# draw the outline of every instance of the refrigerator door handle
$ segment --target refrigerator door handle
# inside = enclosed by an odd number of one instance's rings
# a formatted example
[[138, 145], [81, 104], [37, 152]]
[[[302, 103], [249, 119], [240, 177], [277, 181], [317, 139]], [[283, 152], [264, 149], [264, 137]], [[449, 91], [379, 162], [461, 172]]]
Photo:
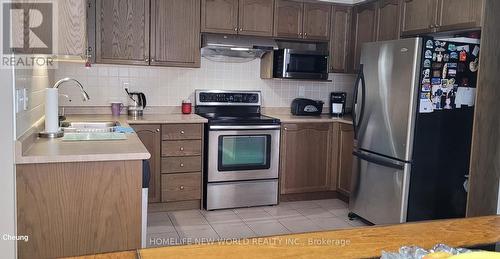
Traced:
[[[355, 139], [357, 139], [358, 133], [358, 126], [361, 122], [363, 118], [364, 109], [365, 101], [365, 92], [366, 94], [365, 87], [366, 87], [365, 82], [363, 70], [363, 64], [360, 64], [360, 68], [355, 84], [353, 100], [352, 117], [354, 131]], [[361, 81], [361, 106], [359, 116], [356, 114], [356, 106], [358, 102], [359, 85]]]
[[353, 151], [353, 155], [363, 160], [379, 165], [383, 166], [400, 170], [404, 170], [404, 164], [403, 162], [395, 161], [391, 161], [390, 159], [386, 159], [371, 155], [366, 154], [358, 151]]

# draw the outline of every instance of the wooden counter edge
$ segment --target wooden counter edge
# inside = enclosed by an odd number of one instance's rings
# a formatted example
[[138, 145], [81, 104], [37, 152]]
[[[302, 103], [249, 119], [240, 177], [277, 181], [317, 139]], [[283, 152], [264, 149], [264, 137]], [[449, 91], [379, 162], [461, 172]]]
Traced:
[[[500, 216], [487, 216], [481, 217], [457, 219], [439, 220], [384, 226], [378, 226], [355, 228], [351, 229], [294, 234], [248, 239], [244, 245], [225, 243], [202, 244], [142, 249], [138, 250], [138, 255], [140, 259], [160, 258], [256, 258], [372, 258], [381, 256], [382, 251], [397, 251], [401, 246], [410, 245], [417, 245], [428, 249], [437, 244], [443, 243], [455, 247], [469, 247], [500, 242]], [[308, 244], [310, 240], [319, 242], [323, 240], [349, 240], [349, 246], [334, 245]], [[104, 259], [111, 258], [130, 258], [126, 254], [122, 257], [118, 254], [104, 254], [86, 258]], [[285, 240], [294, 240], [298, 243], [292, 245], [287, 245]]]

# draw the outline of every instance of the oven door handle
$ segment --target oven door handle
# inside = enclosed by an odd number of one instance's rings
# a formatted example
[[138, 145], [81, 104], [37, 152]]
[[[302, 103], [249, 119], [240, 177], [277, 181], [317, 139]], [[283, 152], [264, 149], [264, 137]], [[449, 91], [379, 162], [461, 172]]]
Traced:
[[218, 125], [212, 125], [208, 127], [211, 130], [277, 130], [281, 128], [281, 126], [279, 125], [238, 125], [234, 126]]

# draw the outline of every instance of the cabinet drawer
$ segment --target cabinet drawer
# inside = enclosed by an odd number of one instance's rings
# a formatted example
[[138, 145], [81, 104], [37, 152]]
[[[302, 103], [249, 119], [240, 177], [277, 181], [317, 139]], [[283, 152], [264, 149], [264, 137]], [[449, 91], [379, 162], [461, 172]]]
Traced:
[[172, 140], [193, 139], [202, 139], [202, 124], [167, 124], [162, 126], [162, 140]]
[[162, 170], [161, 172], [165, 174], [177, 173], [188, 172], [197, 172], [201, 171], [201, 156], [188, 156], [184, 157], [166, 157], [162, 158], [161, 165]]
[[163, 174], [161, 177], [162, 202], [166, 202], [201, 199], [201, 175], [200, 171], [195, 173], [171, 174]]
[[162, 156], [201, 156], [202, 150], [201, 140], [184, 140], [180, 141], [162, 141]]

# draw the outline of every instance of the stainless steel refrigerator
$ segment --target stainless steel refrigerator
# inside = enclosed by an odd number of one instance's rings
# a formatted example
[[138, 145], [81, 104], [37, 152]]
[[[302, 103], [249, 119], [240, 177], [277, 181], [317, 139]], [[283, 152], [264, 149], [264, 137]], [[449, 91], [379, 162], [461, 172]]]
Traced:
[[[457, 97], [458, 91], [462, 96], [464, 91], [474, 91], [477, 69], [472, 68], [466, 71], [464, 65], [477, 60], [479, 50], [477, 45], [438, 41], [431, 38], [411, 38], [399, 40], [363, 44], [361, 55], [361, 64], [355, 88], [353, 119], [356, 141], [353, 157], [353, 170], [349, 205], [350, 217], [358, 216], [374, 224], [388, 224], [430, 219], [460, 217], [464, 216], [466, 191], [463, 186], [468, 172], [473, 114], [473, 104], [466, 103], [464, 96]], [[457, 47], [464, 49], [467, 45], [466, 59], [462, 57], [462, 51], [456, 51]]]

